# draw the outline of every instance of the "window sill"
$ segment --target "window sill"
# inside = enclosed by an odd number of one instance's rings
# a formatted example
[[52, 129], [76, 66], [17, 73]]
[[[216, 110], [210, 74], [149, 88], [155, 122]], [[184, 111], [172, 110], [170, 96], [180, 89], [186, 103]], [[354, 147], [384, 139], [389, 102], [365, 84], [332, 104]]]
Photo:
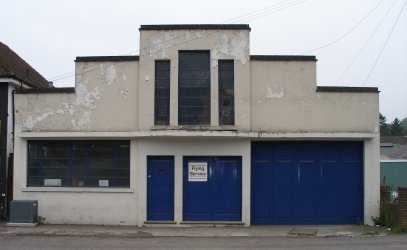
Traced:
[[70, 187], [28, 187], [26, 188], [22, 188], [21, 191], [24, 192], [60, 192], [81, 193], [134, 193], [134, 190], [131, 188], [100, 188], [74, 187], [76, 188]]
[[181, 130], [200, 131], [204, 130], [215, 131], [237, 131], [238, 129], [236, 126], [232, 125], [213, 126], [207, 125], [180, 125], [178, 126], [156, 125], [151, 127], [151, 131], [158, 130]]

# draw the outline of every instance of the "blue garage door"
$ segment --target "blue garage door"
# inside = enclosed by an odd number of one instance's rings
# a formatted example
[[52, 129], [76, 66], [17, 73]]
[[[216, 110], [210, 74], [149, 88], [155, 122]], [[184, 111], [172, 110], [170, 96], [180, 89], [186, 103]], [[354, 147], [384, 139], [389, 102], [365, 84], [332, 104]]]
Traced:
[[242, 188], [241, 179], [241, 157], [184, 157], [183, 186], [183, 220], [188, 221], [241, 221]]
[[350, 224], [359, 221], [363, 221], [363, 146], [361, 142], [252, 142], [252, 199], [251, 203], [252, 219], [252, 224]]

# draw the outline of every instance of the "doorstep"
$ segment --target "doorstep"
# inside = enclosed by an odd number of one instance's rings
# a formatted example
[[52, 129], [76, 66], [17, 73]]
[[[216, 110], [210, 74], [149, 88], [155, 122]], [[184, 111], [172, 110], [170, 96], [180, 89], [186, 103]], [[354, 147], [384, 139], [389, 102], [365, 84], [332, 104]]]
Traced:
[[144, 224], [149, 225], [166, 225], [170, 224], [168, 225], [176, 224], [176, 222], [174, 221], [144, 221]]
[[8, 227], [35, 227], [39, 224], [37, 223], [18, 223], [10, 222], [5, 225]]
[[183, 225], [206, 225], [223, 226], [221, 225], [230, 226], [244, 226], [245, 224], [244, 222], [240, 221], [181, 221], [180, 224]]

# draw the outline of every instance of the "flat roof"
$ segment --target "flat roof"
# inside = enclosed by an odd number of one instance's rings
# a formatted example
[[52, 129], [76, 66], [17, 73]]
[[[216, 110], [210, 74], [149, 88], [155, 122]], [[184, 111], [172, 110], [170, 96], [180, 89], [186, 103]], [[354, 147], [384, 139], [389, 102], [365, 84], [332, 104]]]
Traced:
[[165, 25], [161, 24], [159, 25], [141, 25], [139, 29], [140, 31], [145, 30], [200, 30], [204, 29], [209, 30], [232, 30], [241, 29], [250, 30], [250, 28], [248, 24], [173, 24]]
[[137, 61], [139, 60], [139, 56], [79, 56], [81, 57], [76, 57], [75, 62], [96, 62], [115, 61]]
[[316, 92], [350, 92], [369, 93], [379, 93], [379, 91], [377, 87], [352, 87], [334, 86], [317, 86]]
[[263, 61], [317, 61], [316, 57], [315, 56], [311, 56], [293, 55], [250, 55], [250, 60]]
[[62, 88], [47, 88], [29, 89], [20, 89], [16, 90], [16, 93], [19, 94], [30, 94], [55, 93], [75, 93], [75, 88], [73, 87], [66, 87]]

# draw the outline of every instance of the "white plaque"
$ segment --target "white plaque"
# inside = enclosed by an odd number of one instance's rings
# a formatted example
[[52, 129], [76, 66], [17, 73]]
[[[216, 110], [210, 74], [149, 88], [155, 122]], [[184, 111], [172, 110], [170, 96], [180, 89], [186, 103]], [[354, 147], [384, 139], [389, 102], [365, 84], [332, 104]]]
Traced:
[[109, 180], [99, 180], [99, 186], [102, 187], [108, 187], [109, 185]]
[[44, 179], [44, 186], [61, 186], [61, 179]]
[[207, 162], [189, 162], [188, 165], [188, 181], [193, 182], [207, 182], [208, 171], [207, 170]]

